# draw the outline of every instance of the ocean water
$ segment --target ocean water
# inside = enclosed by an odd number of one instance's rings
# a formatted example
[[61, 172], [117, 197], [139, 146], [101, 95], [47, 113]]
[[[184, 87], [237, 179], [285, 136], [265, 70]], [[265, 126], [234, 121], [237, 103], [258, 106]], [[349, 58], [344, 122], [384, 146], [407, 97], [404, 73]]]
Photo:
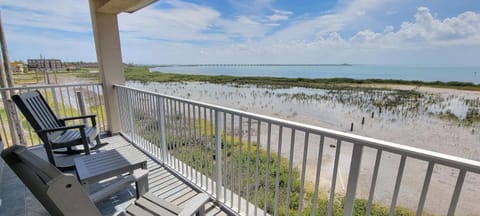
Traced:
[[396, 65], [353, 65], [349, 66], [333, 65], [298, 65], [290, 66], [282, 65], [272, 66], [246, 65], [224, 66], [210, 66], [173, 66], [152, 68], [151, 71], [156, 71], [172, 73], [202, 75], [221, 75], [244, 76], [260, 76], [277, 77], [300, 78], [338, 78], [369, 79], [387, 79], [410, 80], [418, 80], [427, 82], [436, 81], [448, 82], [448, 81], [471, 82], [476, 84], [480, 84], [480, 66], [418, 66]]

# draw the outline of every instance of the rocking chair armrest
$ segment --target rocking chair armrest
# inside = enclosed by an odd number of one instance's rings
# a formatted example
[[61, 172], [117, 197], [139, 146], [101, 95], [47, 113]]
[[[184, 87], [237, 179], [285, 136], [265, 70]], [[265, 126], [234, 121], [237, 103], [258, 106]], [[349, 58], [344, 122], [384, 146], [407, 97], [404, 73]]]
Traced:
[[35, 131], [40, 134], [49, 133], [47, 132], [63, 131], [71, 129], [78, 129], [76, 128], [80, 129], [83, 128], [83, 130], [86, 126], [82, 124], [77, 125], [67, 126], [62, 127], [46, 129], [39, 130]]
[[60, 117], [59, 121], [62, 121], [60, 122], [65, 123], [65, 121], [81, 119], [90, 118], [92, 122], [92, 126], [96, 126], [96, 119], [95, 121], [96, 116], [95, 114], [92, 114], [88, 115], [77, 116], [61, 118]]

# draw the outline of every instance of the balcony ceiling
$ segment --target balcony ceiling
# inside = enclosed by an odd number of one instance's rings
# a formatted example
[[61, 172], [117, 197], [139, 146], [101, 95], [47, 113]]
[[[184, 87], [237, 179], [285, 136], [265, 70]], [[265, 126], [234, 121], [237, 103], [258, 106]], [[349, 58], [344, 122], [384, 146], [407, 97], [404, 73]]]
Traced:
[[97, 9], [97, 12], [105, 13], [110, 14], [117, 14], [123, 12], [125, 12], [132, 13], [157, 1], [158, 0], [127, 0], [129, 1], [123, 0], [109, 0], [104, 4]]

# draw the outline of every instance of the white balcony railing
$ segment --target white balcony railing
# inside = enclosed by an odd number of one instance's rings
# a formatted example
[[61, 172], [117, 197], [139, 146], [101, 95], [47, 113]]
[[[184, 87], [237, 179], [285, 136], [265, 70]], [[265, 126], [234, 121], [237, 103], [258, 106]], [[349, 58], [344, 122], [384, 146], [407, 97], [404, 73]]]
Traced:
[[[430, 199], [435, 207], [427, 211], [446, 209], [443, 214], [455, 215], [461, 194], [465, 196], [466, 207], [471, 201], [467, 192], [473, 192], [473, 197], [477, 197], [480, 169], [480, 162], [351, 134], [255, 114], [124, 86], [115, 86], [120, 111], [123, 134], [137, 145], [164, 163], [167, 168], [177, 173], [183, 178], [208, 193], [225, 207], [236, 213], [247, 215], [276, 215], [293, 214], [330, 215], [339, 209], [346, 215], [351, 215], [355, 211], [363, 211], [362, 214], [370, 215], [374, 207], [377, 201], [390, 216], [399, 212], [398, 204], [405, 205], [420, 216], [424, 211], [426, 201]], [[447, 190], [445, 184], [439, 185], [436, 181], [451, 182], [451, 188]], [[470, 173], [468, 182], [474, 186], [467, 189], [463, 186]], [[438, 179], [439, 173], [447, 173], [448, 178]], [[461, 210], [475, 212], [478, 206], [474, 204], [469, 210]], [[360, 208], [361, 202], [359, 198], [363, 198], [364, 210]]]
[[[2, 100], [0, 104], [0, 135], [3, 139], [4, 145], [9, 146], [14, 142], [30, 146], [40, 144], [39, 138], [18, 109], [16, 105], [11, 100], [7, 100], [8, 95], [20, 94], [25, 92], [39, 90], [50, 105], [54, 113], [59, 117], [73, 116], [83, 114], [97, 114], [97, 124], [101, 132], [107, 132], [107, 117], [105, 111], [103, 91], [102, 84], [68, 84], [66, 85], [47, 85], [23, 87], [5, 88], [0, 88], [0, 93]], [[79, 122], [71, 122], [74, 123], [81, 123]]]

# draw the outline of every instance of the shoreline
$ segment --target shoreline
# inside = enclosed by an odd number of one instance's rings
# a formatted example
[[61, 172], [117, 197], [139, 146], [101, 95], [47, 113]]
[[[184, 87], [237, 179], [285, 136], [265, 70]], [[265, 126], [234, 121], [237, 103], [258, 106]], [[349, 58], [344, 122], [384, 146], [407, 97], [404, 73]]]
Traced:
[[480, 84], [476, 84], [467, 82], [459, 82], [455, 81], [445, 82], [438, 81], [432, 82], [427, 82], [415, 80], [378, 79], [364, 79], [342, 78], [318, 78], [314, 79], [308, 78], [287, 78], [283, 77], [253, 76], [201, 75], [179, 74], [174, 73], [152, 72], [148, 70], [152, 67], [144, 67], [136, 66], [125, 68], [125, 78], [130, 81], [149, 82], [206, 82], [220, 84], [239, 84], [237, 85], [247, 84], [256, 85], [260, 87], [282, 88], [293, 87], [300, 87], [320, 89], [350, 89], [354, 88], [365, 89], [374, 89], [378, 90], [385, 89], [375, 85], [398, 85], [430, 87], [462, 90], [475, 91], [480, 91]]

